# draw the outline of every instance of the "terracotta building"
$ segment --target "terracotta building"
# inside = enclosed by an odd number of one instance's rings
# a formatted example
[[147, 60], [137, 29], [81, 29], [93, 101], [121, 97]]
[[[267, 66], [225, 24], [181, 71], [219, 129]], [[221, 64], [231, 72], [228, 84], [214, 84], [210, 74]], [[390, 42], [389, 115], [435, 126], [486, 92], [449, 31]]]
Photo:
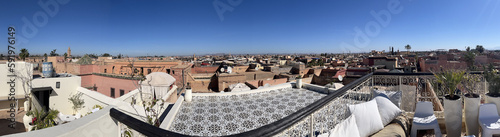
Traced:
[[[363, 64], [370, 65], [368, 66], [379, 65], [384, 65], [385, 67], [386, 68], [390, 70], [395, 69], [397, 66], [398, 68], [398, 58], [394, 57], [387, 57], [383, 56], [385, 57], [370, 57], [363, 60]], [[368, 61], [365, 61], [366, 60]]]
[[438, 71], [441, 67], [445, 68], [461, 69], [465, 69], [467, 66], [466, 62], [454, 60], [453, 56], [451, 59], [448, 55], [440, 55], [438, 56], [424, 58], [420, 58], [420, 62], [419, 60], [421, 70], [419, 71], [424, 72]]

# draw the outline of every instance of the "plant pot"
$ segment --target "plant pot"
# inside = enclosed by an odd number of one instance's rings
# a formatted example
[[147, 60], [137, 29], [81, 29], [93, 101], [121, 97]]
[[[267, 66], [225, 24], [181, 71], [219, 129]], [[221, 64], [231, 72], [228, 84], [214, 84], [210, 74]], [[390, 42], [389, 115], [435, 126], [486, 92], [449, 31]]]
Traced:
[[296, 87], [300, 89], [301, 87], [302, 89], [302, 83], [303, 85], [302, 80], [303, 79], [296, 79]]
[[450, 99], [448, 94], [447, 96], [446, 94], [444, 101], [444, 112], [445, 118], [446, 132], [449, 137], [459, 137], [461, 136], [462, 122], [462, 104], [460, 96], [455, 96], [455, 98]]
[[481, 97], [477, 94], [471, 93], [473, 94], [466, 94], [464, 98], [464, 103], [465, 119], [466, 129], [467, 135], [474, 135], [477, 137], [479, 137], [479, 124], [478, 122], [479, 108]]
[[31, 123], [29, 122], [32, 122], [33, 117], [32, 116], [24, 115], [23, 118], [23, 123], [25, 127], [26, 131], [30, 131], [31, 130], [33, 126], [29, 124]]
[[186, 89], [186, 92], [184, 98], [186, 102], [191, 102], [192, 100], [192, 89]]
[[492, 103], [496, 105], [498, 114], [500, 115], [500, 96], [493, 96], [488, 93], [487, 95], [486, 93], [485, 103]]

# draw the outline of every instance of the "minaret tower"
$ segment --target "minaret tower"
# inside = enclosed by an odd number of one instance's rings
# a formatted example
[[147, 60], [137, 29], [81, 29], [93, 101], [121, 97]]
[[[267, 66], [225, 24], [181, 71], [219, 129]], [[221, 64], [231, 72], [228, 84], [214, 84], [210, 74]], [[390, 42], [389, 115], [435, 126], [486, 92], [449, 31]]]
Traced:
[[70, 47], [68, 47], [67, 56], [70, 57], [71, 57], [71, 51]]

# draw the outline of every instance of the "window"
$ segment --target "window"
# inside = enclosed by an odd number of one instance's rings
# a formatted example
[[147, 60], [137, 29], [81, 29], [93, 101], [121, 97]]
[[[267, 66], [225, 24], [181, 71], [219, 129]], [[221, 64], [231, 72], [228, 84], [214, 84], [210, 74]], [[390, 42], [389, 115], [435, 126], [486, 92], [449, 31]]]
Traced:
[[151, 69], [146, 70], [148, 71], [148, 75], [149, 74], [152, 72]]
[[172, 70], [172, 74], [175, 74], [175, 72], [176, 71]]
[[112, 88], [110, 90], [110, 97], [113, 97], [114, 99], [115, 95], [115, 90], [116, 89]]
[[60, 82], [56, 82], [56, 88], [59, 89], [60, 87]]
[[166, 73], [169, 74], [170, 74], [170, 69], [166, 69]]
[[107, 73], [107, 69], [104, 69], [104, 73]]
[[120, 96], [123, 96], [124, 94], [124, 90], [120, 89]]

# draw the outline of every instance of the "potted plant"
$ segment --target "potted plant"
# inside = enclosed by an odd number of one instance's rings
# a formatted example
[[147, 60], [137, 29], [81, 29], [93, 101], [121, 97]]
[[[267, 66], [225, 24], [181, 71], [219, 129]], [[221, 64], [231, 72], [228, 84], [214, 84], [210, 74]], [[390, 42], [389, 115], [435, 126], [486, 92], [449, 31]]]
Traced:
[[37, 130], [46, 128], [50, 127], [55, 126], [58, 124], [56, 118], [57, 120], [57, 114], [59, 114], [59, 111], [54, 109], [50, 109], [47, 113], [43, 110], [38, 110], [35, 106], [33, 110], [28, 111], [23, 119], [23, 121], [27, 132], [28, 131]]
[[73, 105], [74, 115], [79, 112], [78, 111], [78, 110], [84, 107], [85, 106], [83, 106], [85, 102], [84, 101], [81, 97], [83, 95], [82, 93], [78, 93], [74, 95], [69, 98], [68, 97], [69, 103], [70, 101]]
[[31, 125], [33, 121], [34, 115], [33, 111], [27, 111], [27, 112], [23, 117], [23, 123], [25, 127], [26, 131], [31, 131], [31, 129], [35, 126]]
[[302, 76], [300, 75], [299, 74], [296, 78], [296, 87], [300, 89], [301, 87], [302, 89], [302, 83], [303, 85], [302, 80]]
[[185, 98], [184, 98], [186, 102], [191, 102], [192, 100], [192, 91], [191, 87], [189, 83], [187, 83], [186, 89]]
[[486, 97], [485, 100], [486, 103], [494, 103], [497, 107], [497, 109], [499, 112], [500, 115], [500, 75], [498, 74], [498, 70], [492, 69], [494, 68], [490, 65], [489, 69], [485, 69], [484, 76], [485, 80], [489, 83], [487, 85], [488, 92], [485, 97]]
[[442, 90], [441, 91], [446, 93], [444, 100], [444, 113], [445, 117], [446, 133], [449, 135], [447, 136], [456, 137], [460, 136], [462, 127], [462, 104], [461, 97], [455, 94], [458, 85], [462, 82], [464, 75], [464, 71], [454, 70], [446, 70], [439, 73], [434, 73], [437, 81]]
[[464, 95], [464, 107], [465, 117], [466, 131], [467, 135], [472, 135], [479, 136], [479, 126], [478, 119], [479, 111], [479, 107], [481, 99], [479, 95], [479, 94], [473, 92], [473, 90], [477, 88], [476, 83], [480, 82], [479, 78], [469, 73], [467, 73], [464, 78], [462, 84], [462, 93], [467, 93], [465, 94]]
[[32, 126], [33, 126], [31, 130], [38, 130], [50, 127], [56, 126], [58, 123], [56, 122], [57, 116], [59, 113], [59, 111], [54, 109], [51, 109], [47, 112], [35, 110], [33, 113], [34, 117], [32, 124]]

